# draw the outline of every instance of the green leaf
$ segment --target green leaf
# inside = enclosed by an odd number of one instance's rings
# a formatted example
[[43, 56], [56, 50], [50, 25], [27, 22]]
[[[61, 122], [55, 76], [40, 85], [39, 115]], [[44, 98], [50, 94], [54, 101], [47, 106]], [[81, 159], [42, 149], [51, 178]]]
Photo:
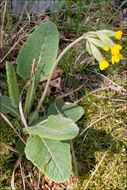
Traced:
[[91, 42], [90, 44], [92, 52], [93, 55], [98, 62], [101, 62], [103, 59], [103, 57], [98, 48]]
[[92, 31], [88, 32], [84, 35], [88, 36], [88, 38], [91, 37], [89, 38], [94, 37], [96, 38], [97, 37], [97, 33]]
[[67, 180], [71, 173], [71, 159], [70, 148], [69, 143], [65, 142], [62, 142], [54, 140], [49, 139], [41, 138], [38, 136], [33, 136], [32, 138], [28, 138], [27, 143], [25, 149], [26, 156], [28, 160], [29, 160], [36, 166], [49, 178], [57, 183], [64, 182]]
[[79, 129], [77, 126], [71, 119], [65, 118], [58, 116], [50, 115], [47, 120], [41, 122], [33, 126], [29, 127], [28, 132], [31, 135], [37, 135], [41, 137], [50, 138], [48, 139], [62, 140], [66, 140], [71, 139], [78, 135]]
[[86, 44], [86, 50], [91, 56], [92, 54], [92, 53], [89, 41], [87, 39]]
[[103, 44], [109, 46], [111, 49], [114, 45], [114, 42], [107, 36], [103, 34], [98, 32], [97, 34], [99, 38], [102, 42]]
[[[76, 122], [82, 117], [84, 113], [84, 109], [80, 106], [76, 104], [70, 103], [69, 104], [65, 104], [61, 102], [57, 101], [56, 104], [57, 108], [64, 118], [65, 117], [72, 119], [75, 123]], [[55, 106], [53, 105], [55, 104], [51, 104], [48, 109], [48, 115], [59, 115], [57, 111]]]
[[59, 40], [58, 37], [58, 33], [57, 28], [55, 24], [51, 22], [44, 22], [46, 23], [41, 23], [35, 30], [28, 38], [26, 42], [25, 42], [18, 55], [18, 57], [16, 61], [18, 65], [18, 67], [17, 71], [21, 77], [22, 76], [25, 79], [29, 79], [30, 77], [31, 70], [31, 66], [33, 62], [34, 57], [36, 61], [36, 65], [38, 61], [40, 56], [41, 56], [38, 72], [41, 73], [40, 76], [40, 80], [42, 80], [47, 76], [49, 75], [54, 64], [57, 56], [58, 44]]
[[96, 46], [101, 48], [105, 47], [104, 46], [103, 42], [98, 39], [94, 38], [90, 38], [91, 42]]
[[25, 144], [22, 142], [20, 138], [19, 138], [16, 143], [16, 150], [18, 150], [24, 157], [25, 155], [25, 151], [24, 153], [25, 148]]
[[37, 86], [36, 80], [36, 76], [35, 75], [30, 79], [30, 83], [29, 86], [27, 90], [26, 100], [24, 108], [24, 114], [27, 120], [27, 117], [31, 110], [32, 106], [33, 103], [35, 98]]
[[16, 107], [18, 107], [19, 101], [19, 91], [18, 86], [16, 80], [16, 74], [14, 68], [12, 64], [8, 62], [6, 62], [7, 77], [7, 80], [9, 88], [9, 94], [12, 101], [12, 104]]
[[9, 97], [5, 96], [0, 96], [0, 112], [4, 113], [5, 114], [9, 113], [13, 116], [20, 117], [19, 112], [12, 104], [11, 99]]
[[99, 33], [103, 33], [101, 34], [105, 35], [109, 37], [111, 37], [115, 36], [115, 33], [117, 33], [111, 30], [105, 30], [107, 29], [103, 30], [100, 30], [96, 32]]

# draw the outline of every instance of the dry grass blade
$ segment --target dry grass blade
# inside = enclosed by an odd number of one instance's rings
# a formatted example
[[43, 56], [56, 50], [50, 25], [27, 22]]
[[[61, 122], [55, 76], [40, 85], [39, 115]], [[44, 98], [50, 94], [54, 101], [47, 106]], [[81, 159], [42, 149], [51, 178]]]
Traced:
[[99, 98], [108, 99], [112, 101], [125, 102], [127, 101], [123, 99], [116, 99], [112, 98], [99, 95], [93, 94], [91, 95], [95, 96]]
[[1, 45], [0, 43], [1, 47], [1, 51], [3, 48], [3, 30], [5, 17], [7, 5], [7, 0], [5, 0], [4, 8], [2, 20], [1, 31], [1, 37], [0, 41], [1, 39]]
[[14, 181], [15, 175], [15, 171], [20, 164], [22, 160], [22, 156], [19, 156], [18, 160], [17, 160], [15, 165], [14, 168], [12, 175], [11, 184], [11, 186], [12, 190], [16, 190], [15, 187], [15, 179]]
[[28, 130], [28, 126], [23, 112], [21, 100], [19, 103], [19, 109], [22, 122], [24, 125], [26, 129], [27, 130]]
[[22, 100], [21, 102], [22, 98], [22, 95], [24, 90], [29, 86], [29, 82], [27, 82], [21, 92], [19, 99], [19, 109], [22, 122], [24, 125], [26, 129], [27, 130], [28, 130], [28, 126], [24, 115], [22, 105]]
[[23, 172], [21, 163], [20, 161], [20, 166], [21, 174], [23, 185], [24, 190], [26, 190], [25, 183], [25, 181], [24, 172]]
[[21, 35], [20, 37], [16, 42], [7, 53], [0, 61], [1, 64], [4, 60], [11, 52], [20, 41], [24, 35], [25, 34]]
[[12, 147], [1, 142], [0, 143], [2, 145], [9, 150], [11, 150], [13, 152], [17, 153], [21, 155], [21, 153], [19, 151]]
[[27, 8], [28, 2], [27, 0], [25, 3], [21, 14], [19, 20], [20, 22], [23, 18], [23, 15], [26, 10], [27, 12]]
[[37, 190], [39, 190], [40, 179], [41, 177], [41, 172], [39, 170], [39, 175], [38, 179]]

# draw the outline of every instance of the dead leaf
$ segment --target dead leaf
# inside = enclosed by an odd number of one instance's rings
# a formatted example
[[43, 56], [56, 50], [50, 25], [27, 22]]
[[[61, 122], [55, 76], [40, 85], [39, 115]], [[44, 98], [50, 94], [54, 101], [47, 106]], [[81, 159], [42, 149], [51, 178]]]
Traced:
[[[60, 92], [62, 88], [61, 87], [61, 83], [62, 79], [61, 76], [63, 72], [63, 70], [62, 70], [57, 67], [56, 68], [54, 72], [53, 76], [48, 89], [47, 96], [51, 96], [50, 95], [53, 89], [52, 88], [52, 87], [56, 88], [54, 90], [55, 93], [59, 93]], [[47, 81], [48, 77], [46, 78], [45, 79], [39, 86], [39, 92], [42, 91], [44, 91]]]
[[61, 90], [61, 78], [59, 77], [54, 80], [51, 80], [50, 85], [57, 88]]

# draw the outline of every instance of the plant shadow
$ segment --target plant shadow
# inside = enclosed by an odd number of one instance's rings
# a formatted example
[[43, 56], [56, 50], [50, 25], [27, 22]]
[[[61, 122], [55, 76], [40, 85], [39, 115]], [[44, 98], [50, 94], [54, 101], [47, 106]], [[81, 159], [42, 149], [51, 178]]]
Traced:
[[[107, 154], [120, 154], [122, 148], [124, 145], [126, 149], [127, 148], [125, 143], [120, 140], [119, 140], [116, 142], [115, 143], [116, 138], [114, 138], [111, 134], [106, 132], [105, 129], [97, 129], [99, 130], [93, 129], [89, 129], [87, 133], [86, 135], [86, 133], [74, 141], [74, 146], [77, 162], [78, 168], [78, 172], [79, 176], [83, 176], [88, 174], [95, 166], [98, 161], [97, 159], [96, 161], [96, 156], [94, 156], [98, 153], [102, 153], [100, 159], [98, 160], [101, 160], [101, 158], [107, 150], [109, 150]], [[84, 139], [85, 136], [85, 141]]]

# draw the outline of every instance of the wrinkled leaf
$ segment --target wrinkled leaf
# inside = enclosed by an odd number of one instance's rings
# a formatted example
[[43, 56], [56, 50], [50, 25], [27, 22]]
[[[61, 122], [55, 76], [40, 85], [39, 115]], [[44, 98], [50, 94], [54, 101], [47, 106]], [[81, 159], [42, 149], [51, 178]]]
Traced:
[[32, 138], [28, 138], [27, 143], [25, 149], [26, 156], [28, 160], [29, 160], [36, 166], [49, 178], [54, 181], [59, 183], [61, 182], [65, 182], [68, 178], [70, 176], [71, 170], [71, 159], [70, 148], [69, 143], [65, 142], [62, 142], [54, 140], [49, 139], [41, 138], [38, 136], [33, 136]]
[[61, 113], [63, 117], [66, 117], [71, 119], [75, 122], [76, 122], [82, 117], [84, 113], [84, 109], [80, 106], [76, 104], [71, 103], [67, 104], [65, 104], [61, 102], [57, 101], [56, 103], [57, 109], [56, 110], [56, 106], [55, 108], [54, 104], [51, 104], [48, 109], [48, 115], [59, 115], [59, 112], [58, 114], [57, 110], [58, 109], [60, 113]]
[[9, 93], [12, 103], [15, 107], [18, 107], [19, 101], [19, 91], [16, 79], [16, 74], [14, 68], [12, 64], [8, 62], [6, 62], [7, 77], [7, 80], [9, 88]]
[[48, 139], [62, 140], [66, 140], [71, 139], [78, 135], [79, 129], [75, 123], [70, 119], [61, 117], [60, 116], [50, 115], [47, 120], [41, 122], [33, 126], [29, 127], [28, 132], [31, 135], [37, 135], [41, 137], [50, 138]]
[[54, 64], [57, 56], [58, 44], [59, 40], [58, 37], [58, 33], [57, 28], [55, 24], [51, 22], [44, 22], [46, 23], [41, 23], [35, 30], [28, 38], [21, 49], [20, 49], [17, 60], [16, 61], [18, 65], [18, 67], [17, 71], [21, 77], [22, 76], [25, 79], [29, 79], [30, 77], [31, 70], [31, 66], [33, 62], [34, 57], [36, 61], [36, 65], [35, 63], [36, 66], [40, 56], [41, 56], [40, 62], [39, 66], [38, 71], [40, 74], [40, 80], [42, 80], [47, 76], [49, 75]]
[[10, 98], [6, 96], [0, 96], [0, 112], [1, 112], [5, 114], [9, 113], [13, 116], [19, 117], [20, 115], [19, 116], [19, 111], [13, 106]]

